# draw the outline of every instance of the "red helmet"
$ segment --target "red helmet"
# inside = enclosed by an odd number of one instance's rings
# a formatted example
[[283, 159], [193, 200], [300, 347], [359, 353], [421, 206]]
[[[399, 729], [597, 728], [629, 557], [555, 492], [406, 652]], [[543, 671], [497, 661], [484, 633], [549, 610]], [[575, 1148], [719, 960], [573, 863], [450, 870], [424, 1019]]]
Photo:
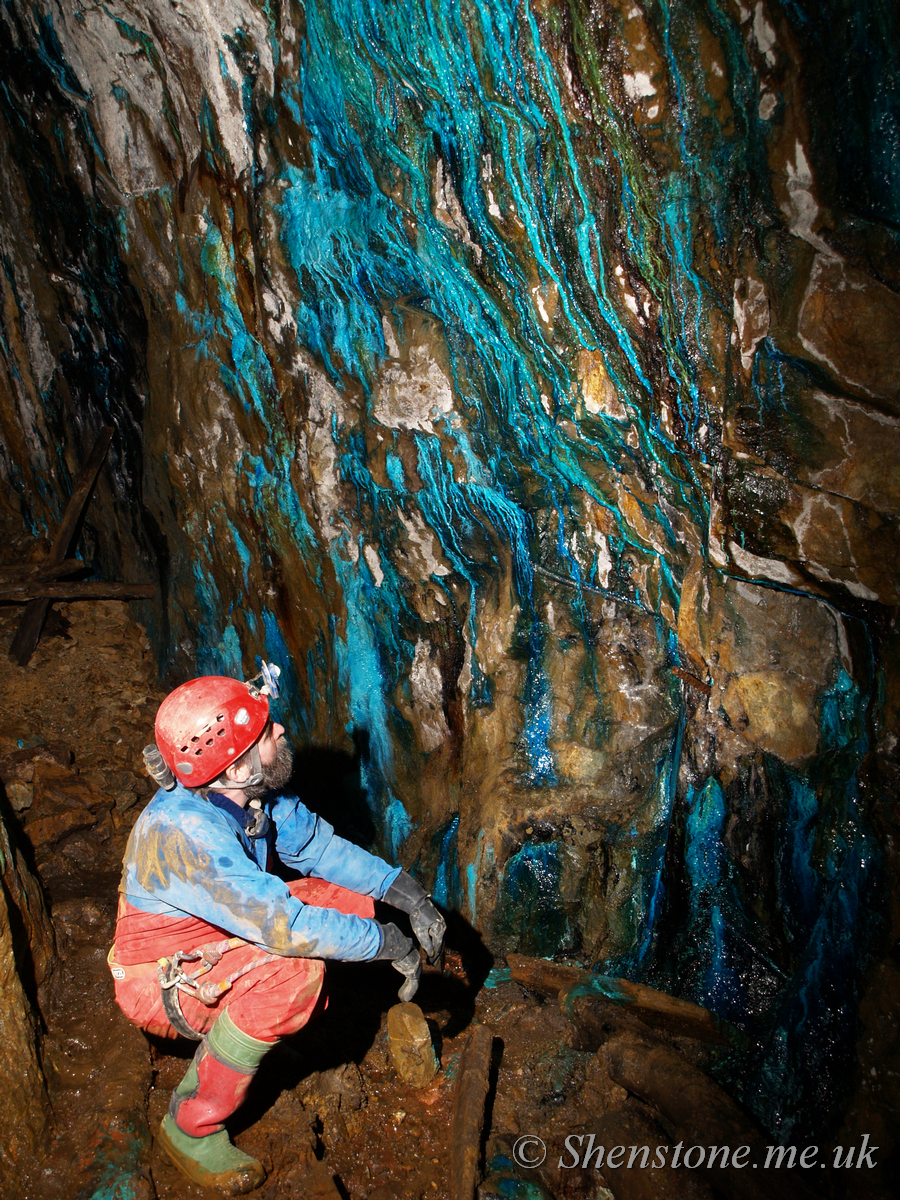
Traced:
[[210, 676], [197, 678], [178, 687], [166, 697], [158, 711], [155, 723], [156, 742], [164, 760], [179, 782], [191, 787], [199, 787], [215, 779], [254, 744], [263, 732], [269, 716], [269, 699], [253, 684], [226, 677]]

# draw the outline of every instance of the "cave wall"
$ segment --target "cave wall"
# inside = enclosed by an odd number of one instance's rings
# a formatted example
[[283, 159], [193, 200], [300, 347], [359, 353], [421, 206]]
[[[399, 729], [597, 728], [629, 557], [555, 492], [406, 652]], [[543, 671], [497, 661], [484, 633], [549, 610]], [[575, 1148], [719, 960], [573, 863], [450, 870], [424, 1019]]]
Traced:
[[249, 671], [260, 654], [286, 668], [282, 716], [299, 745], [341, 752], [358, 767], [378, 846], [401, 858], [497, 950], [567, 951], [706, 1003], [757, 1039], [746, 1096], [772, 1130], [796, 1138], [839, 1105], [837, 1090], [819, 1107], [814, 1084], [850, 1066], [866, 956], [895, 936], [892, 799], [896, 783], [900, 368], [894, 347], [900, 320], [900, 71], [897, 9], [886, 0], [773, 3], [416, 3], [400, 8], [376, 0], [68, 3], [4, 1], [0, 9], [0, 295], [0, 469], [36, 534], [50, 533], [99, 426], [116, 427], [109, 465], [92, 503], [82, 547], [100, 574], [156, 581], [161, 602], [145, 612], [166, 675]]

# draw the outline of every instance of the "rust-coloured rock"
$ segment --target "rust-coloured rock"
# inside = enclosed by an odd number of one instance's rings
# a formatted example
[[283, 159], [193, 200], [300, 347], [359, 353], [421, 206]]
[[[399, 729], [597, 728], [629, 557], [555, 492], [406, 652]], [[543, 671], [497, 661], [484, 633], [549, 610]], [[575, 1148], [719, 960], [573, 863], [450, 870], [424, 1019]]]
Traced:
[[[22, 981], [46, 978], [53, 946], [52, 934], [37, 882], [32, 878], [8, 833], [3, 808], [0, 801], [0, 1173], [5, 1179], [5, 1193], [10, 1195], [24, 1171], [40, 1153], [50, 1113], [45, 1081], [38, 1051], [40, 1027]], [[24, 936], [14, 937], [14, 930], [24, 930]]]

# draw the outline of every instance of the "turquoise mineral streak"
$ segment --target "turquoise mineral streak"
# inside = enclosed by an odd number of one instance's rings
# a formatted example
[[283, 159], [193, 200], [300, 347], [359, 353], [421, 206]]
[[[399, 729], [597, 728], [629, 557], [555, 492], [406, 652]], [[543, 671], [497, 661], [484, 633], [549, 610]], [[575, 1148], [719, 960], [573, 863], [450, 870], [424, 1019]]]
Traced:
[[[423, 582], [459, 599], [472, 680], [464, 705], [490, 707], [498, 689], [486, 672], [478, 611], [510, 563], [524, 684], [514, 767], [548, 804], [566, 775], [552, 748], [560, 697], [553, 694], [549, 636], [540, 607], [551, 584], [565, 589], [572, 622], [588, 647], [585, 687], [596, 688], [588, 592], [657, 618], [655, 637], [672, 662], [680, 662], [671, 632], [689, 559], [705, 552], [722, 446], [701, 437], [740, 396], [719, 351], [733, 324], [732, 279], [748, 271], [739, 252], [776, 231], [758, 74], [746, 34], [725, 5], [643, 7], [660, 53], [660, 122], [641, 125], [613, 87], [593, 4], [539, 5], [523, 0], [415, 0], [399, 8], [385, 0], [308, 0], [293, 75], [280, 70], [260, 113], [254, 49], [243, 30], [227, 30], [219, 68], [253, 142], [283, 114], [302, 134], [292, 162], [274, 153], [250, 172], [260, 229], [275, 225], [296, 280], [295, 339], [353, 404], [330, 425], [341, 479], [359, 511], [319, 531], [292, 474], [297, 450], [278, 381], [287, 364], [271, 362], [238, 282], [253, 272], [227, 210], [194, 189], [203, 287], [173, 246], [174, 320], [241, 427], [266, 431], [265, 444], [237, 450], [236, 495], [185, 522], [194, 555], [178, 583], [193, 594], [192, 624], [198, 670], [242, 674], [240, 637], [283, 667], [293, 720], [338, 742], [335, 711], [359, 742], [366, 793], [394, 856], [414, 831], [396, 780], [396, 749], [410, 733], [398, 706], [423, 624], [395, 562], [411, 519], [435, 536], [442, 570]], [[722, 782], [707, 763], [678, 791], [687, 708], [673, 695], [676, 724], [639, 814], [603, 836], [632, 872], [627, 951], [603, 971], [666, 979], [730, 1019], [743, 1019], [761, 1043], [746, 1101], [779, 1136], [812, 1135], [819, 1082], [849, 1062], [854, 1005], [878, 878], [878, 857], [860, 817], [859, 773], [869, 751], [878, 682], [863, 648], [820, 697], [820, 751], [808, 765], [787, 767], [759, 753], [751, 777]], [[800, 45], [830, 45], [836, 27], [853, 34], [861, 66], [844, 86], [864, 101], [837, 133], [836, 208], [896, 228], [900, 189], [896, 51], [878, 3], [792, 0], [780, 12]], [[561, 894], [565, 846], [555, 840], [522, 844], [501, 868], [498, 930], [550, 956], [571, 942], [574, 927]], [[453, 410], [425, 413], [394, 429], [378, 403], [388, 321], [403, 363], [423, 327], [452, 386]], [[290, 597], [250, 602], [241, 614], [225, 577], [249, 594], [278, 558], [297, 555], [327, 602], [304, 662], [291, 663]], [[475, 916], [489, 855], [462, 861], [461, 815], [445, 815], [430, 845], [437, 901]], [[758, 343], [746, 400], [760, 421], [787, 418], [795, 392], [810, 385], [810, 366], [786, 353], [774, 334]], [[753, 895], [731, 837], [730, 818], [750, 824], [757, 800], [771, 818], [772, 895]], [[67, 62], [50, 18], [39, 20], [36, 60], [77, 109], [73, 121], [108, 172], [88, 118], [89, 100]], [[207, 98], [198, 111], [203, 187], [233, 182], [231, 161]], [[86, 393], [110, 404], [110, 367], [73, 316], [71, 338], [85, 365]], [[730, 118], [723, 121], [697, 39], [701, 22], [723, 56]], [[608, 377], [616, 402], [588, 405], [585, 361]], [[161, 57], [150, 35], [120, 21], [117, 29], [155, 70]], [[92, 313], [103, 313], [101, 290], [78, 263], [71, 267]], [[158, 215], [170, 222], [182, 203], [177, 186], [157, 192]], [[604, 521], [604, 562], [584, 530], [594, 506]], [[128, 223], [118, 215], [109, 236], [132, 263]], [[22, 120], [2, 79], [0, 95], [11, 128]], [[265, 7], [275, 61], [280, 62], [275, 10]], [[752, 547], [756, 514], [734, 536]], [[385, 439], [384, 465], [373, 462], [372, 435]], [[873, 147], [866, 171], [855, 169], [859, 145]], [[178, 124], [168, 97], [161, 116], [177, 135]], [[5, 285], [17, 297], [15, 270], [3, 261]]]
[[449, 907], [456, 904], [459, 892], [459, 883], [457, 837], [460, 821], [459, 814], [453, 816], [440, 839], [438, 863], [433, 891], [433, 897], [437, 903], [445, 907]]
[[559, 892], [561, 861], [560, 846], [554, 841], [536, 843], [527, 843], [508, 860], [504, 874], [504, 882], [497, 922], [500, 929], [516, 930], [520, 947], [526, 953], [549, 957], [568, 947], [571, 937], [571, 930], [567, 914]]
[[552, 718], [552, 698], [549, 682], [541, 668], [539, 645], [533, 645], [529, 657], [524, 706], [525, 716], [525, 726], [522, 733], [522, 745], [528, 764], [527, 779], [532, 786], [553, 786], [557, 781], [553, 756], [548, 744]]
[[221, 670], [223, 674], [232, 678], [243, 678], [245, 669], [242, 659], [242, 650], [238, 633], [233, 624], [229, 622], [225, 627], [219, 647], [221, 659]]

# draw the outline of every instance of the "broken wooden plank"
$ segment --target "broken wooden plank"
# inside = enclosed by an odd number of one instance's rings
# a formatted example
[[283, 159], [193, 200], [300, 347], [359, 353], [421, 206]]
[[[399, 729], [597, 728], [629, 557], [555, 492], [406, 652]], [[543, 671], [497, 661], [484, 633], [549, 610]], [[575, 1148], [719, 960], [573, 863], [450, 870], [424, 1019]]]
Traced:
[[[56, 565], [64, 561], [68, 555], [78, 530], [88, 501], [109, 447], [114, 430], [110, 427], [103, 427], [86, 464], [78, 478], [65, 510], [61, 524], [53, 543], [47, 561], [49, 565]], [[47, 597], [31, 600], [27, 607], [9, 649], [9, 655], [21, 666], [25, 666], [36, 648], [51, 602]]]
[[[700, 1200], [715, 1200], [711, 1185], [699, 1171], [684, 1170], [672, 1165], [674, 1155], [667, 1132], [656, 1119], [651, 1109], [633, 1097], [628, 1097], [620, 1106], [604, 1112], [594, 1128], [595, 1142], [590, 1144], [587, 1138], [571, 1143], [581, 1154], [582, 1163], [588, 1158], [588, 1170], [593, 1174], [599, 1173], [609, 1186], [614, 1186], [616, 1200]], [[600, 1157], [623, 1147], [627, 1148], [627, 1159], [616, 1154], [613, 1166], [603, 1169], [606, 1164]], [[567, 1147], [570, 1157], [574, 1150]]]
[[554, 963], [549, 960], [529, 957], [517, 954], [508, 954], [507, 961], [512, 979], [533, 991], [546, 996], [557, 997], [560, 991], [571, 984], [582, 981], [589, 973], [580, 968]]
[[36, 582], [17, 586], [5, 586], [0, 583], [0, 602], [30, 602], [36, 599], [52, 601], [59, 600], [100, 599], [128, 599], [151, 598], [156, 594], [155, 586], [146, 584], [121, 582], [87, 581], [86, 582], [53, 584]]
[[450, 1200], [473, 1200], [479, 1179], [485, 1104], [489, 1086], [493, 1036], [492, 1031], [484, 1025], [475, 1025], [472, 1030], [461, 1057], [453, 1106], [450, 1136], [449, 1190]]
[[542, 960], [510, 954], [507, 959], [513, 979], [542, 994], [557, 997], [563, 1012], [598, 1045], [607, 1040], [616, 1021], [616, 1008], [639, 1019], [645, 1026], [662, 1031], [672, 1036], [685, 1036], [716, 1044], [727, 1044], [737, 1039], [737, 1033], [707, 1009], [640, 984]]
[[[715, 1168], [704, 1167], [704, 1175], [718, 1191], [745, 1200], [805, 1200], [813, 1195], [805, 1185], [800, 1169], [770, 1169], [764, 1172], [768, 1151], [767, 1138], [721, 1087], [671, 1047], [618, 1037], [599, 1050], [599, 1057], [614, 1082], [650, 1105], [674, 1131], [673, 1137], [688, 1147], [720, 1148]], [[736, 1167], [729, 1159], [738, 1150], [743, 1151]], [[728, 1148], [727, 1165], [723, 1167], [722, 1148]]]
[[733, 1041], [729, 1027], [708, 1010], [645, 986], [607, 977], [597, 977], [588, 981], [570, 984], [559, 993], [558, 1001], [562, 1012], [598, 1045], [607, 1040], [602, 1031], [617, 1010], [634, 1016], [646, 1027], [659, 1030], [673, 1037], [682, 1036], [713, 1044], [726, 1045]]
[[45, 561], [38, 563], [7, 564], [0, 566], [0, 582], [5, 583], [16, 584], [31, 579], [47, 579], [56, 578], [82, 570], [86, 569], [86, 564], [78, 559], [68, 558], [57, 564], [51, 564]]

